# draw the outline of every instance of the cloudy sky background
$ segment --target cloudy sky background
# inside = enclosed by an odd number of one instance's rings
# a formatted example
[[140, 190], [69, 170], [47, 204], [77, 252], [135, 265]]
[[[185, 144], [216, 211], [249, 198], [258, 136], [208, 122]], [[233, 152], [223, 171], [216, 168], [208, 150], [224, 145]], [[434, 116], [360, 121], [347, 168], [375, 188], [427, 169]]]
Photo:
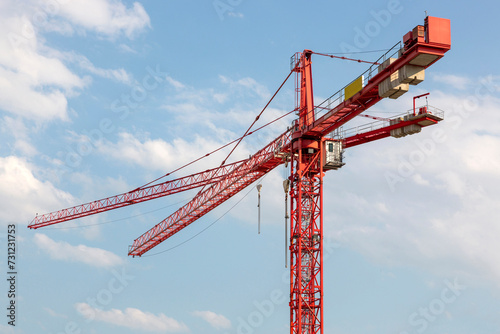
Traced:
[[[368, 114], [385, 117], [404, 112], [412, 107], [412, 96], [430, 92], [428, 103], [445, 111], [446, 120], [414, 136], [379, 141], [346, 150], [346, 166], [325, 176], [325, 333], [353, 334], [464, 333], [500, 333], [500, 226], [498, 210], [500, 203], [500, 75], [495, 57], [499, 48], [489, 34], [496, 19], [497, 3], [487, 0], [480, 6], [461, 1], [360, 1], [353, 5], [322, 1], [194, 1], [154, 3], [150, 1], [88, 0], [0, 1], [0, 229], [0, 266], [6, 274], [7, 224], [17, 224], [18, 315], [15, 329], [2, 319], [0, 333], [256, 333], [287, 332], [289, 324], [287, 271], [284, 267], [284, 196], [281, 183], [289, 171], [280, 167], [262, 180], [262, 234], [257, 235], [257, 192], [254, 185], [139, 259], [126, 257], [128, 244], [193, 197], [190, 192], [34, 231], [26, 229], [33, 216], [134, 189], [241, 136], [289, 72], [289, 57], [298, 51], [337, 52], [372, 61], [398, 41], [409, 30], [423, 22], [426, 13], [452, 20], [452, 50], [426, 72], [426, 80], [397, 100], [381, 101]], [[314, 57], [314, 86], [316, 103], [331, 95], [366, 69], [366, 65]], [[244, 141], [232, 157], [238, 161], [259, 149], [287, 127], [292, 119], [287, 117]], [[291, 80], [259, 121], [259, 126], [294, 109], [293, 84]], [[228, 152], [220, 152], [174, 175], [181, 176], [219, 165]], [[7, 306], [7, 283], [3, 279], [0, 289], [2, 307]], [[353, 124], [370, 122], [363, 118]]]

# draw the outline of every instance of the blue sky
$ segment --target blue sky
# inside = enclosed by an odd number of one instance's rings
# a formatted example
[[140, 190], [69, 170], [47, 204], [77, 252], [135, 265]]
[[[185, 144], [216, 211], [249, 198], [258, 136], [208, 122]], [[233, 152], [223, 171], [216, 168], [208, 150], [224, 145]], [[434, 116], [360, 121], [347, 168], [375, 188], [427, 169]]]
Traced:
[[[497, 21], [498, 3], [484, 0], [481, 6], [462, 1], [358, 1], [354, 4], [329, 1], [268, 1], [222, 0], [210, 1], [30, 0], [22, 2], [0, 1], [0, 177], [1, 267], [6, 276], [7, 224], [17, 224], [18, 310], [16, 327], [9, 326], [4, 315], [0, 326], [0, 333], [265, 333], [289, 331], [288, 272], [284, 267], [284, 196], [281, 182], [289, 174], [283, 166], [262, 179], [262, 233], [257, 235], [257, 192], [254, 185], [139, 259], [126, 257], [128, 244], [194, 196], [190, 192], [34, 231], [25, 228], [35, 215], [132, 190], [242, 135], [288, 73], [290, 56], [305, 49], [330, 53], [359, 52], [351, 56], [373, 61], [382, 53], [370, 51], [388, 49], [428, 15], [452, 19], [452, 51], [427, 70], [425, 81], [397, 100], [385, 100], [373, 107], [369, 114], [385, 117], [409, 110], [414, 96], [430, 91], [429, 104], [446, 111], [446, 120], [413, 136], [400, 139], [390, 138], [346, 150], [346, 166], [325, 176], [324, 333], [353, 334], [403, 334], [426, 333], [487, 334], [500, 333], [499, 243], [500, 171], [500, 83], [492, 23]], [[365, 71], [366, 65], [317, 57], [313, 61], [315, 99], [317, 104]], [[288, 127], [292, 118], [285, 118], [242, 142], [232, 159], [246, 158]], [[289, 81], [258, 124], [275, 119], [294, 108], [293, 81]], [[174, 175], [181, 176], [219, 165], [227, 152], [218, 153]], [[7, 281], [0, 283], [1, 308], [7, 307]], [[360, 117], [353, 125], [370, 121]]]

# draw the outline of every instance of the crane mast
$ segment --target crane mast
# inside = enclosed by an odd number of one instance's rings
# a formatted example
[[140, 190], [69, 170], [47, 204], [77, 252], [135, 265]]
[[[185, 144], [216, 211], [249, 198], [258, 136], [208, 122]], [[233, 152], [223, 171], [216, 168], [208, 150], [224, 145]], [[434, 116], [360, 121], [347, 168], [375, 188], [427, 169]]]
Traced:
[[299, 104], [296, 108], [299, 115], [299, 120], [292, 134], [291, 155], [290, 195], [291, 199], [290, 282], [290, 333], [295, 334], [302, 333], [306, 334], [322, 333], [323, 303], [322, 241], [323, 235], [322, 198], [323, 194], [322, 187], [323, 169], [322, 171], [321, 136], [303, 136], [301, 131], [314, 123], [314, 111], [311, 60], [312, 51], [306, 50], [301, 54], [296, 54], [294, 71], [296, 72], [297, 91], [300, 95]]
[[[290, 163], [289, 192], [291, 200], [290, 215], [290, 330], [290, 334], [323, 334], [323, 201], [323, 179], [325, 171], [338, 169], [343, 166], [342, 153], [345, 149], [391, 136], [397, 138], [420, 132], [422, 128], [436, 124], [444, 118], [441, 111], [428, 105], [416, 111], [415, 105], [407, 114], [390, 119], [380, 119], [381, 123], [347, 134], [338, 131], [343, 125], [384, 98], [396, 99], [408, 91], [410, 85], [417, 85], [425, 79], [425, 69], [440, 59], [451, 47], [450, 20], [427, 16], [423, 26], [418, 26], [403, 36], [403, 43], [396, 44], [375, 62], [360, 76], [318, 105], [314, 106], [312, 68], [312, 50], [305, 50], [292, 56], [291, 71], [295, 73], [295, 112], [299, 115], [291, 127], [278, 136], [263, 148], [247, 159], [202, 172], [157, 184], [138, 188], [129, 192], [35, 217], [28, 227], [34, 229], [146, 201], [195, 188], [202, 188], [192, 200], [136, 239], [130, 247], [128, 254], [133, 257], [142, 255], [203, 216], [281, 164]], [[341, 134], [335, 138], [329, 136], [333, 130]]]

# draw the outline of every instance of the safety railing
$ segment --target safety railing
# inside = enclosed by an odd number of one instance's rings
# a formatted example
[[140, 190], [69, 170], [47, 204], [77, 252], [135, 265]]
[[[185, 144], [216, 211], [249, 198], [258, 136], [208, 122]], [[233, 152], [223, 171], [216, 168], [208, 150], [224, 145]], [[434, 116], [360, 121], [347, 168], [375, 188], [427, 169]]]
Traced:
[[[379, 120], [368, 123], [347, 129], [345, 130], [341, 128], [335, 131], [328, 135], [329, 138], [343, 139], [383, 128], [391, 125], [391, 121], [397, 119], [403, 119], [407, 117], [413, 116], [413, 109], [409, 109], [407, 112], [395, 115], [389, 119]], [[417, 117], [421, 108], [426, 108], [424, 114], [431, 115], [444, 119], [444, 111], [438, 108], [429, 105], [426, 105], [416, 108], [416, 113]]]

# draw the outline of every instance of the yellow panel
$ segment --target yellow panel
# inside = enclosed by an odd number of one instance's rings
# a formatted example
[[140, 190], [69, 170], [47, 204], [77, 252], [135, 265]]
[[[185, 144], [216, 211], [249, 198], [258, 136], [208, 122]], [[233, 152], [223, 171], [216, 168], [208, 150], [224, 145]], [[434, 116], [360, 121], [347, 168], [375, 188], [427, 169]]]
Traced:
[[353, 96], [363, 88], [364, 80], [364, 79], [363, 75], [362, 75], [352, 82], [352, 83], [345, 87], [344, 93], [345, 99], [346, 100], [352, 97]]

